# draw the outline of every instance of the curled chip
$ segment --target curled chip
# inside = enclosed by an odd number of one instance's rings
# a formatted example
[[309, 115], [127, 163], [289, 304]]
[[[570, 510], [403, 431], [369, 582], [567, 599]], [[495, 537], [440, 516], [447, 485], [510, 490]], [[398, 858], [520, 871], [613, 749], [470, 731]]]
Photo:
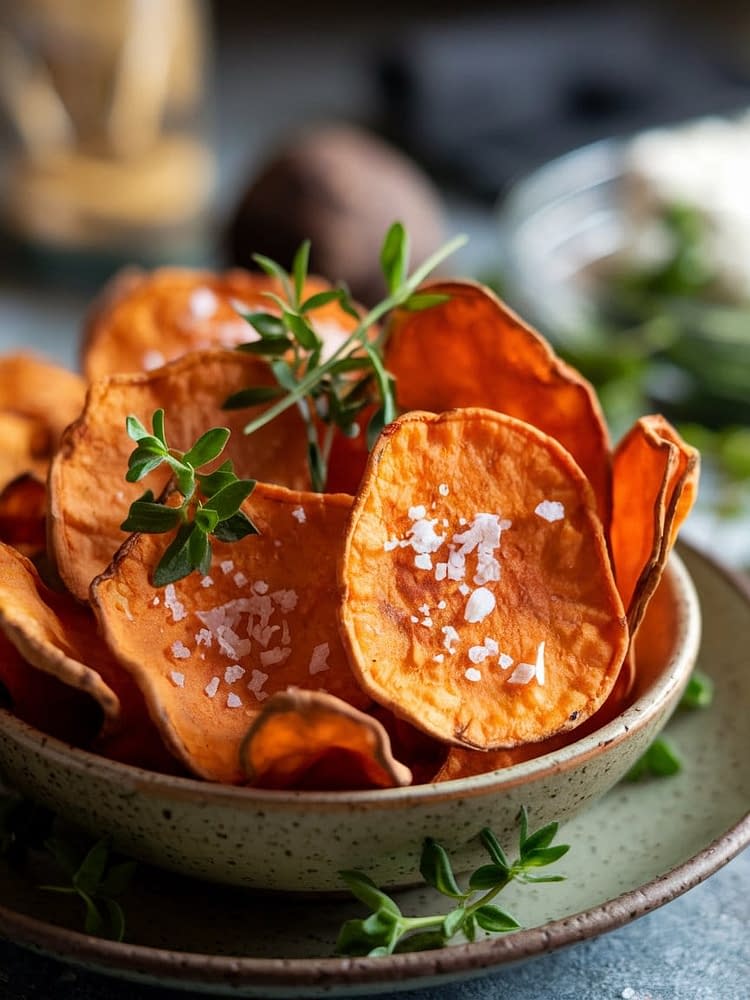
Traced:
[[[62, 684], [89, 697], [99, 706], [99, 729], [94, 742], [99, 752], [124, 762], [159, 770], [174, 771], [175, 766], [148, 717], [144, 700], [132, 679], [120, 666], [98, 635], [94, 616], [89, 608], [82, 606], [69, 595], [52, 591], [43, 583], [33, 565], [15, 549], [0, 543], [0, 630], [29, 667], [48, 675]], [[35, 713], [31, 701], [35, 696], [55, 698], [60, 688], [17, 668], [8, 684], [11, 699], [23, 717], [32, 722], [49, 713], [55, 702]], [[88, 707], [81, 715], [79, 730], [75, 733], [68, 727], [64, 737], [79, 744], [88, 743], [91, 736], [91, 712]], [[75, 696], [66, 696], [60, 702], [60, 711], [65, 714], [66, 706], [75, 704]], [[0, 680], [8, 680], [3, 669]], [[44, 731], [57, 732], [55, 727]]]
[[393, 316], [384, 362], [396, 380], [396, 392], [400, 409], [440, 412], [457, 407], [488, 407], [527, 422], [559, 441], [579, 464], [594, 489], [602, 522], [608, 526], [611, 501], [611, 464], [607, 426], [592, 385], [576, 371], [556, 356], [550, 345], [485, 288], [473, 282], [438, 282], [423, 286], [420, 292], [449, 296], [445, 302], [420, 312], [401, 311]]
[[85, 398], [86, 384], [82, 377], [60, 366], [28, 353], [18, 353], [0, 358], [0, 411], [19, 415], [37, 421], [46, 428], [49, 435], [48, 448], [54, 447], [64, 428], [80, 414]]
[[[229, 348], [258, 339], [257, 334], [239, 312], [278, 313], [278, 309], [265, 293], [281, 294], [281, 287], [277, 281], [266, 276], [237, 269], [221, 274], [177, 268], [162, 268], [149, 273], [129, 270], [116, 277], [100, 296], [89, 316], [82, 353], [82, 368], [90, 380], [116, 373], [151, 370], [190, 351], [222, 347]], [[309, 317], [321, 337], [335, 350], [357, 322], [333, 302], [310, 311]], [[331, 288], [323, 279], [309, 278], [305, 286], [305, 297]]]
[[611, 531], [611, 546], [617, 584], [626, 610], [631, 635], [635, 635], [650, 599], [656, 588], [681, 525], [692, 507], [697, 491], [700, 464], [698, 451], [684, 442], [664, 416], [653, 415], [640, 418], [617, 446], [614, 456], [613, 521]]
[[337, 634], [336, 608], [338, 597], [336, 570], [351, 504], [349, 496], [303, 493], [259, 483], [242, 508], [261, 532], [230, 544], [212, 540], [213, 560], [208, 574], [195, 573], [161, 590], [151, 585], [151, 574], [171, 538], [163, 535], [134, 535], [118, 553], [111, 568], [92, 584], [92, 598], [105, 640], [140, 687], [165, 742], [193, 773], [214, 780], [238, 783], [246, 780], [239, 759], [239, 747], [250, 725], [270, 696], [291, 686], [320, 687], [360, 708], [370, 703], [353, 676]]
[[46, 550], [46, 485], [37, 476], [28, 473], [11, 480], [0, 492], [0, 541], [10, 545], [32, 560], [43, 555]]
[[350, 522], [340, 573], [342, 591], [341, 628], [352, 666], [364, 689], [377, 701], [432, 735], [459, 745], [494, 749], [540, 740], [579, 724], [604, 703], [616, 680], [627, 649], [627, 629], [591, 487], [571, 456], [553, 439], [525, 423], [490, 410], [471, 408], [441, 414], [409, 413], [387, 427], [374, 448]]
[[114, 664], [114, 659], [97, 637], [95, 621], [89, 609], [79, 605], [66, 594], [58, 594], [45, 586], [32, 563], [12, 547], [0, 543], [0, 627], [26, 661], [38, 669], [54, 675], [70, 686], [84, 691], [95, 698], [109, 722], [115, 722], [120, 716], [120, 700], [110, 684], [105, 681], [99, 668], [104, 663]]
[[0, 438], [2, 445], [0, 452], [0, 489], [21, 475], [28, 473], [40, 478], [45, 478], [48, 465], [48, 459], [52, 449], [49, 429], [42, 419], [0, 410]]
[[435, 781], [459, 779], [502, 769], [553, 753], [583, 738], [599, 731], [646, 694], [649, 688], [660, 676], [674, 649], [674, 638], [678, 631], [676, 617], [678, 613], [668, 581], [662, 578], [654, 594], [638, 632], [628, 650], [628, 654], [612, 691], [602, 706], [578, 727], [567, 732], [557, 734], [537, 743], [528, 743], [504, 750], [486, 751], [450, 746], [445, 762], [434, 777]]
[[275, 694], [266, 702], [247, 733], [240, 750], [240, 758], [249, 784], [258, 787], [282, 789], [288, 788], [325, 790], [393, 787], [410, 784], [412, 777], [410, 770], [394, 758], [387, 732], [376, 719], [334, 696], [318, 691], [290, 689]]
[[79, 600], [86, 601], [91, 580], [105, 569], [127, 535], [120, 529], [131, 504], [148, 488], [158, 497], [170, 473], [164, 465], [136, 484], [124, 481], [133, 444], [125, 432], [126, 416], [132, 413], [148, 427], [155, 409], [163, 408], [168, 412], [167, 434], [170, 445], [184, 451], [209, 427], [226, 426], [233, 432], [221, 461], [231, 458], [238, 477], [268, 479], [293, 488], [308, 488], [309, 482], [304, 424], [296, 409], [291, 409], [247, 439], [241, 430], [248, 419], [248, 410], [228, 411], [221, 409], [226, 397], [242, 388], [277, 384], [264, 361], [232, 351], [193, 352], [155, 372], [114, 376], [92, 384], [82, 417], [67, 430], [51, 466], [49, 481], [49, 538], [58, 571], [66, 586]]

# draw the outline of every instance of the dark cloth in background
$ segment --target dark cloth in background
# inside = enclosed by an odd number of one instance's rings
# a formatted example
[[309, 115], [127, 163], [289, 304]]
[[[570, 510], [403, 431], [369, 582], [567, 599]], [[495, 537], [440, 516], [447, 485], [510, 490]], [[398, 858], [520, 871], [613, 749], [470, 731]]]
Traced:
[[603, 137], [628, 134], [647, 126], [674, 122], [710, 113], [736, 111], [750, 104], [750, 60], [742, 71], [712, 42], [660, 15], [640, 10], [589, 9], [538, 11], [529, 14], [481, 15], [437, 23], [416, 24], [399, 35], [384, 54], [378, 66], [384, 105], [384, 128], [388, 135], [443, 180], [453, 181], [480, 197], [494, 198], [519, 175], [564, 152]]

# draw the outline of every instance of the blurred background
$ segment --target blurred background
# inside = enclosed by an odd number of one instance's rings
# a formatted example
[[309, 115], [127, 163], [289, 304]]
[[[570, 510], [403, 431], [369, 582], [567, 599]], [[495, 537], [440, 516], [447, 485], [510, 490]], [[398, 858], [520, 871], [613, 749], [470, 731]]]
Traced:
[[750, 564], [750, 192], [750, 7], [743, 1], [627, 3], [418, 3], [257, 5], [233, 0], [0, 0], [0, 349], [32, 346], [75, 368], [81, 323], [93, 295], [124, 264], [247, 265], [258, 250], [287, 263], [301, 239], [313, 238], [312, 265], [330, 279], [343, 279], [365, 303], [378, 298], [377, 251], [388, 224], [398, 216], [410, 230], [415, 262], [456, 231], [469, 233], [470, 243], [446, 270], [486, 280], [597, 384], [616, 438], [638, 413], [664, 410], [709, 459], [701, 507], [691, 520], [694, 534], [736, 564]]

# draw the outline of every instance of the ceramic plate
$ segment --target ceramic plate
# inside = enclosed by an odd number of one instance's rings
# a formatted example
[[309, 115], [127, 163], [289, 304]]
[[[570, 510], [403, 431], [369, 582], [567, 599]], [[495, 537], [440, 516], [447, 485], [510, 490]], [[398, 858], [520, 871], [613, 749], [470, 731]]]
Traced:
[[[425, 986], [482, 974], [620, 926], [685, 892], [723, 865], [750, 841], [750, 731], [746, 723], [750, 699], [747, 651], [750, 646], [750, 588], [700, 554], [689, 550], [682, 552], [701, 596], [705, 633], [698, 665], [715, 679], [716, 695], [710, 709], [678, 712], [666, 730], [684, 760], [683, 771], [675, 777], [619, 786], [561, 831], [572, 847], [558, 867], [568, 876], [565, 882], [540, 886], [511, 886], [502, 900], [527, 929], [512, 934], [427, 952], [372, 959], [343, 960], [331, 956], [339, 924], [363, 910], [348, 900], [270, 896], [211, 886], [143, 867], [126, 900], [129, 943], [119, 944], [88, 937], [77, 931], [80, 916], [72, 900], [36, 889], [49, 873], [40, 870], [13, 871], [5, 865], [0, 870], [0, 931], [13, 941], [117, 977], [244, 996], [314, 996], [388, 991]], [[404, 912], [428, 912], [444, 900], [418, 889], [397, 893]]]

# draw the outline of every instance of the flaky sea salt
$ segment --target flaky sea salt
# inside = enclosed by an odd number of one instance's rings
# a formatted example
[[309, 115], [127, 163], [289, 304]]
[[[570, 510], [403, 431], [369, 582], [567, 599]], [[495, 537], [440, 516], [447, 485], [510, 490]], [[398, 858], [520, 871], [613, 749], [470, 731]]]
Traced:
[[252, 692], [260, 702], [268, 697], [268, 693], [262, 690], [265, 683], [268, 679], [268, 674], [253, 668], [251, 675], [251, 680], [246, 684], [248, 690]]
[[173, 621], [178, 622], [182, 620], [187, 616], [187, 612], [183, 603], [177, 597], [174, 585], [171, 583], [166, 585], [164, 592], [164, 603], [166, 608], [171, 612]]
[[496, 605], [496, 600], [494, 594], [485, 587], [479, 587], [472, 593], [467, 602], [464, 614], [465, 620], [470, 623], [477, 623], [485, 619], [494, 609]]
[[453, 655], [456, 651], [455, 646], [459, 639], [459, 635], [456, 629], [452, 626], [443, 626], [441, 630], [444, 636], [443, 646], [449, 654]]
[[465, 671], [465, 675], [466, 679], [472, 682], [476, 682], [481, 681], [482, 675], [480, 671], [474, 667], [470, 667]]
[[214, 675], [204, 688], [205, 694], [210, 698], [214, 698], [218, 690], [220, 683], [220, 678]]
[[554, 522], [563, 519], [565, 515], [565, 511], [564, 506], [561, 502], [557, 501], [544, 500], [538, 504], [535, 510], [535, 514], [541, 518], [549, 522]]
[[309, 664], [309, 673], [313, 675], [329, 669], [329, 665], [327, 661], [330, 651], [329, 643], [325, 642], [314, 647]]
[[150, 349], [143, 354], [142, 359], [142, 366], [144, 371], [151, 371], [164, 365], [166, 360], [163, 353], [154, 349]]
[[172, 655], [176, 659], [185, 659], [191, 657], [191, 651], [181, 640], [177, 640], [170, 646]]
[[226, 668], [224, 674], [224, 679], [228, 684], [232, 684], [239, 680], [244, 676], [245, 672], [244, 668], [237, 663]]
[[508, 683], [513, 684], [526, 684], [535, 677], [535, 668], [533, 664], [523, 662], [518, 664], [508, 679]]
[[243, 702], [239, 695], [231, 691], [227, 696], [226, 704], [228, 708], [238, 708], [242, 706]]
[[261, 651], [259, 658], [262, 666], [267, 667], [272, 666], [285, 661], [289, 656], [291, 652], [291, 648], [287, 646], [281, 646], [266, 650]]
[[180, 688], [184, 688], [185, 681], [185, 677], [184, 673], [176, 671], [172, 671], [170, 674], [170, 678], [172, 682], [175, 686]]

